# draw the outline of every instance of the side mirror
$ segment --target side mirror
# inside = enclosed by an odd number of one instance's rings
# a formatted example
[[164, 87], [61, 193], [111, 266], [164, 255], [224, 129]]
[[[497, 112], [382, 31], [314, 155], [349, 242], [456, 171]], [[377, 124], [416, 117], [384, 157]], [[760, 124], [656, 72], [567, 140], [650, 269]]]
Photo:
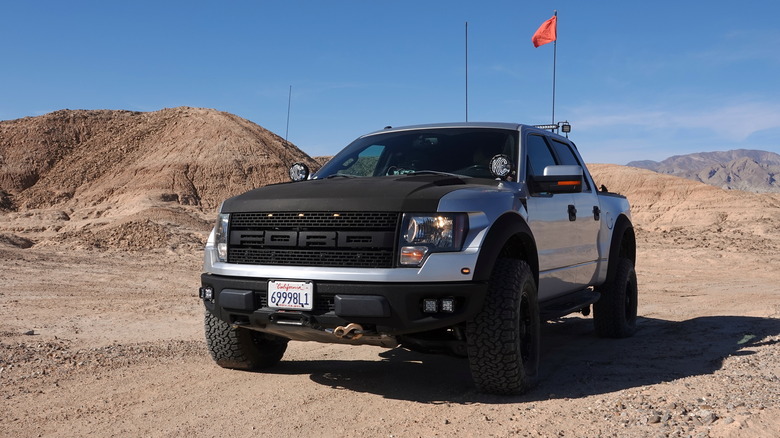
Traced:
[[553, 194], [560, 193], [576, 193], [582, 191], [583, 181], [583, 170], [581, 166], [575, 165], [557, 165], [545, 167], [543, 176], [533, 176], [532, 190], [536, 193], [549, 193]]
[[310, 174], [310, 169], [303, 163], [299, 162], [292, 165], [289, 170], [289, 175], [291, 180], [295, 182], [306, 180]]

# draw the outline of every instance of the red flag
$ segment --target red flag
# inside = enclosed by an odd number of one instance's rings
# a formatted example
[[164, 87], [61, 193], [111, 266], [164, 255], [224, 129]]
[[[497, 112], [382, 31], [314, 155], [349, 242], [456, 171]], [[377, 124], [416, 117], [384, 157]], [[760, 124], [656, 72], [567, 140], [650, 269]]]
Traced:
[[535, 33], [532, 38], [532, 42], [535, 48], [545, 44], [555, 41], [557, 38], [557, 14], [551, 18], [543, 23], [542, 24]]

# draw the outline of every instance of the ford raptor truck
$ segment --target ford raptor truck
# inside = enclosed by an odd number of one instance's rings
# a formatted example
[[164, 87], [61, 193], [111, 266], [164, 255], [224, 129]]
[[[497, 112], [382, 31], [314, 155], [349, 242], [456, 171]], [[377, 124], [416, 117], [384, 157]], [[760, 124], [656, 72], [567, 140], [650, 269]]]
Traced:
[[595, 331], [600, 337], [623, 338], [635, 333], [637, 313], [636, 242], [627, 198], [597, 187], [572, 141], [549, 130], [526, 125], [503, 123], [459, 123], [389, 128], [359, 137], [313, 174], [299, 162], [289, 169], [293, 182], [261, 187], [224, 201], [206, 245], [199, 295], [205, 306], [205, 333], [208, 349], [218, 366], [256, 371], [279, 363], [290, 340], [406, 348], [414, 351], [450, 353], [466, 357], [477, 389], [487, 393], [518, 394], [528, 389], [540, 372], [540, 323], [577, 312], [589, 316], [592, 305]]

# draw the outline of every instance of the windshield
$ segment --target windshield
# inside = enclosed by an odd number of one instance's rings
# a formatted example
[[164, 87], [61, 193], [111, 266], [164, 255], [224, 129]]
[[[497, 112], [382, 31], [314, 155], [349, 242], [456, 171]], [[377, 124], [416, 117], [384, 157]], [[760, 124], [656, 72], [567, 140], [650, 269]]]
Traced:
[[490, 128], [440, 128], [438, 129], [405, 131], [376, 134], [361, 138], [353, 142], [331, 160], [313, 176], [318, 179], [335, 176], [373, 177], [389, 175], [399, 175], [430, 171], [447, 173], [480, 178], [494, 178], [490, 170], [490, 159], [496, 155], [507, 155], [512, 163], [516, 163], [518, 138], [518, 132], [514, 130]]

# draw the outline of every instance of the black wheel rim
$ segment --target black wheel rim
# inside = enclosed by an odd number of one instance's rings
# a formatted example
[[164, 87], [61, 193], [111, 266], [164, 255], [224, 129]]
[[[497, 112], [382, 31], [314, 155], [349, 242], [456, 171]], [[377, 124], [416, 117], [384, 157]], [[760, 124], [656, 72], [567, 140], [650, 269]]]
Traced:
[[637, 313], [637, 286], [633, 280], [629, 278], [626, 285], [625, 292], [625, 314], [626, 320], [629, 324], [633, 324], [636, 319]]

